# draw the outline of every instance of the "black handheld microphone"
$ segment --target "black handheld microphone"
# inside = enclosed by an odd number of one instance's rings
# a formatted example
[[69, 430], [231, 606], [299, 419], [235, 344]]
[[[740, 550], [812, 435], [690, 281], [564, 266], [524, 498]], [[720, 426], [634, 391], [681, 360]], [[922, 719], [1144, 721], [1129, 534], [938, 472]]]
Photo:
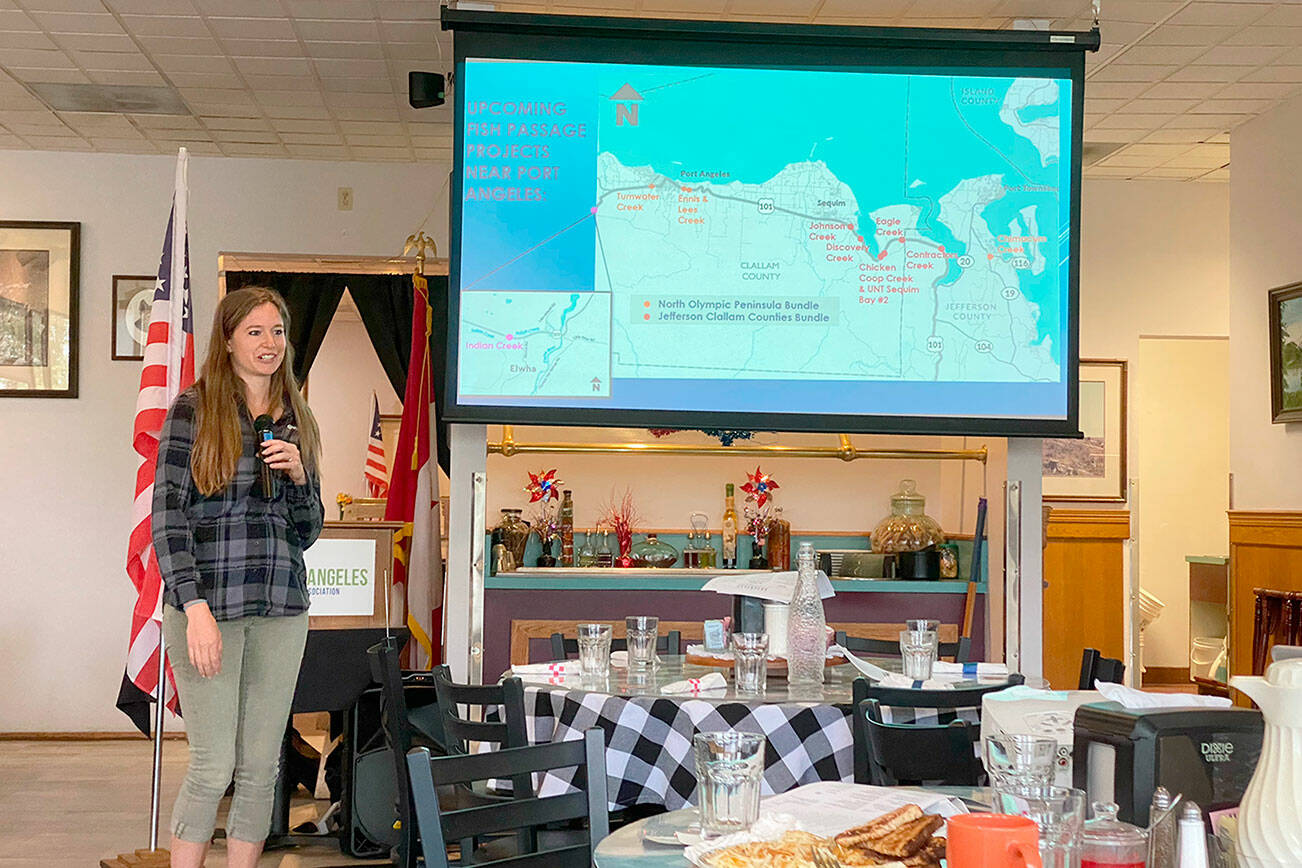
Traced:
[[[274, 497], [275, 489], [273, 472], [259, 452], [259, 458], [261, 462], [259, 471], [261, 491], [263, 497], [269, 500]], [[260, 449], [261, 444], [273, 439], [272, 428], [274, 422], [270, 415], [264, 414], [257, 417], [254, 421], [256, 437]]]

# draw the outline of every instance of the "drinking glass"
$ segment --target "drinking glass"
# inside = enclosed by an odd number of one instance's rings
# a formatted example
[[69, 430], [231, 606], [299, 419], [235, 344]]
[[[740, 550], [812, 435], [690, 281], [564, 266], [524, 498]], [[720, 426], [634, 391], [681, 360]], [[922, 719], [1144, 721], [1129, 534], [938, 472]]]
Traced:
[[1039, 843], [1041, 859], [1044, 868], [1080, 868], [1086, 798], [1083, 790], [1052, 786], [1038, 787], [1005, 786], [997, 788], [993, 794], [994, 810], [998, 813], [1023, 816], [1035, 821], [1039, 829]]
[[925, 681], [931, 677], [933, 664], [937, 656], [938, 648], [938, 633], [933, 630], [905, 630], [900, 632], [900, 644], [902, 663], [902, 671], [905, 677], [912, 680]]
[[609, 675], [612, 628], [610, 624], [587, 624], [581, 623], [577, 625], [580, 667], [582, 676], [603, 678]]
[[940, 624], [939, 620], [917, 619], [910, 619], [905, 622], [907, 630], [914, 632], [923, 632], [927, 631], [934, 632], [938, 632]]
[[1056, 739], [1022, 734], [1000, 734], [987, 737], [984, 744], [985, 767], [990, 776], [992, 786], [1050, 786], [1054, 783], [1058, 745]]
[[767, 652], [769, 644], [769, 635], [765, 633], [733, 633], [732, 638], [732, 645], [734, 664], [735, 686], [739, 693], [759, 693], [766, 689], [767, 662]]
[[695, 734], [693, 741], [702, 837], [707, 839], [748, 829], [758, 819], [764, 766], [764, 735], [731, 731]]
[[629, 670], [651, 668], [656, 663], [656, 645], [658, 637], [658, 616], [626, 616], [626, 636]]

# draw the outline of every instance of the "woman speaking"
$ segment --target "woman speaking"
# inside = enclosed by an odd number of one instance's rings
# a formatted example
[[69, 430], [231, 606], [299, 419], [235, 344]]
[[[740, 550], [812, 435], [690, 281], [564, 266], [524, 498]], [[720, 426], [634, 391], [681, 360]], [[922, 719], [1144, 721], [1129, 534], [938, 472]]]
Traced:
[[228, 867], [253, 868], [269, 831], [279, 754], [306, 639], [308, 599], [302, 550], [316, 541], [324, 521], [318, 474], [320, 451], [319, 429], [292, 375], [292, 348], [287, 344], [288, 312], [280, 295], [264, 288], [244, 288], [227, 294], [219, 303], [204, 365], [196, 384], [177, 398], [164, 424], [158, 453], [152, 515], [153, 541], [164, 583], [163, 629], [184, 715], [190, 749], [189, 768], [173, 809], [171, 863], [178, 868], [202, 867], [214, 829], [218, 804], [233, 778], [235, 787], [226, 822]]

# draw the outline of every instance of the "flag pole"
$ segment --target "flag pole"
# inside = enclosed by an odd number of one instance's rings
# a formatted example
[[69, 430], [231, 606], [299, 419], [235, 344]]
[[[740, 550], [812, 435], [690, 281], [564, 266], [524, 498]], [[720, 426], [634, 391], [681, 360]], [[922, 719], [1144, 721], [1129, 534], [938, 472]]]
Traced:
[[162, 751], [165, 715], [165, 690], [166, 646], [160, 621], [159, 626], [158, 671], [158, 682], [156, 690], [156, 714], [154, 744], [149, 844], [148, 849], [155, 852], [158, 848], [158, 836], [160, 819]]

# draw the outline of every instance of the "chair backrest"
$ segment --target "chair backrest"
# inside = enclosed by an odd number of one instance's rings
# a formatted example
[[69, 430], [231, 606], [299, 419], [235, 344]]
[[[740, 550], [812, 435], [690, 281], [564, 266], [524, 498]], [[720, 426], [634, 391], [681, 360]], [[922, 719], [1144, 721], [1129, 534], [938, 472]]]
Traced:
[[856, 705], [856, 725], [864, 731], [860, 742], [868, 748], [865, 763], [869, 771], [869, 783], [880, 786], [920, 785], [925, 782], [949, 786], [979, 786], [982, 767], [975, 754], [974, 746], [979, 737], [979, 727], [960, 720], [941, 726], [906, 724], [891, 724], [883, 722], [879, 703], [874, 699], [867, 699]]
[[[835, 642], [851, 652], [886, 657], [901, 657], [898, 641], [879, 639], [851, 637], [844, 631], [835, 631]], [[952, 658], [954, 662], [964, 663], [971, 662], [971, 637], [961, 636], [957, 642], [938, 642], [938, 657], [943, 658]]]
[[[446, 737], [449, 753], [468, 753], [468, 741], [493, 743], [501, 747], [520, 747], [529, 743], [525, 719], [523, 686], [520, 679], [512, 677], [492, 685], [467, 685], [454, 682], [445, 666], [435, 671], [435, 685], [441, 720]], [[502, 711], [497, 721], [488, 720], [485, 712], [500, 707]], [[469, 712], [471, 707], [481, 708], [480, 720], [473, 720]], [[466, 715], [462, 713], [461, 706], [466, 706]]]
[[1125, 665], [1117, 659], [1103, 657], [1097, 649], [1087, 648], [1083, 650], [1079, 686], [1080, 690], [1093, 690], [1095, 681], [1102, 681], [1106, 683], [1123, 683], [1125, 674]]
[[951, 689], [917, 689], [905, 687], [883, 687], [862, 677], [855, 680], [853, 687], [854, 700], [857, 704], [866, 699], [876, 699], [882, 706], [916, 708], [931, 708], [949, 710], [963, 708], [981, 708], [983, 697], [987, 694], [1006, 689], [1011, 686], [1023, 684], [1026, 678], [1020, 673], [1010, 673], [1005, 682], [975, 686], [955, 687]]
[[[544, 824], [587, 819], [589, 833], [587, 842], [519, 855], [496, 861], [475, 861], [477, 867], [508, 862], [512, 868], [586, 868], [593, 864], [594, 846], [608, 834], [607, 785], [603, 732], [596, 728], [585, 731], [583, 739], [504, 749], [487, 753], [436, 758], [423, 748], [414, 749], [406, 756], [418, 825], [423, 831], [421, 843], [427, 868], [446, 868], [446, 841], [470, 841], [477, 836], [525, 828], [536, 829]], [[527, 777], [537, 772], [576, 767], [574, 785], [581, 790], [554, 796], [520, 798], [446, 811], [440, 808], [437, 786], [462, 785], [498, 778]], [[471, 854], [463, 851], [461, 863], [467, 863]]]
[[415, 868], [417, 863], [415, 851], [416, 829], [414, 824], [409, 780], [406, 771], [405, 755], [412, 747], [413, 736], [400, 665], [401, 645], [396, 637], [389, 636], [367, 649], [372, 676], [381, 688], [381, 722], [384, 732], [386, 745], [393, 756], [396, 788], [396, 811], [399, 824], [397, 851], [399, 868]]
[[[578, 656], [578, 642], [576, 637], [565, 637], [563, 633], [553, 632], [550, 638], [552, 660], [563, 660]], [[657, 654], [670, 654], [677, 655], [683, 653], [681, 643], [681, 632], [677, 630], [672, 630], [657, 638], [656, 649]], [[627, 638], [612, 638], [611, 643], [611, 651], [627, 651]]]

